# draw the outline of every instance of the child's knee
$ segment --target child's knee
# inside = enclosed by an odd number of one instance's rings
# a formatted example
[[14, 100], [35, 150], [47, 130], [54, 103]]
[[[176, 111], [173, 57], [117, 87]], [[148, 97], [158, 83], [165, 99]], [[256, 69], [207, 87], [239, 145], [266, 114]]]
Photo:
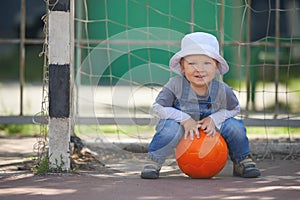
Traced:
[[151, 142], [149, 147], [155, 146], [155, 150], [158, 146], [160, 148], [163, 146], [167, 145], [172, 142], [175, 143], [180, 140], [183, 134], [183, 129], [181, 125], [179, 124], [174, 120], [166, 119], [168, 120], [160, 120], [160, 121], [156, 127], [156, 133], [153, 138]]
[[246, 134], [246, 129], [242, 120], [240, 120], [233, 118], [229, 118], [224, 122], [222, 127], [221, 128], [220, 133], [221, 131], [222, 136], [227, 137], [238, 137], [245, 138]]
[[174, 120], [170, 119], [166, 119], [164, 120], [160, 120], [156, 127], [156, 131], [157, 133], [160, 132], [177, 132], [177, 130], [181, 128], [181, 125]]
[[239, 120], [234, 118], [230, 118], [224, 121], [223, 126], [222, 126], [221, 130], [223, 129], [224, 131], [224, 129], [229, 131], [232, 132], [237, 131], [235, 132], [240, 132], [240, 131], [244, 132], [246, 130], [244, 124], [242, 120]]
[[178, 124], [175, 120], [171, 120], [167, 119], [168, 120], [160, 120], [160, 121], [156, 128], [157, 131], [153, 138], [148, 147], [148, 151], [151, 152], [156, 159], [160, 158], [161, 159], [165, 158], [168, 155], [173, 152], [174, 149], [177, 145], [181, 138], [183, 134], [183, 130], [182, 126]]

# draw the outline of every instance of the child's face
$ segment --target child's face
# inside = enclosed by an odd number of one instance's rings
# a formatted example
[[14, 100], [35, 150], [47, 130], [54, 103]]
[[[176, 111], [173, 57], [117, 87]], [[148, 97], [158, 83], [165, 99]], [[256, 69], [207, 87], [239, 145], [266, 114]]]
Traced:
[[193, 87], [207, 87], [209, 83], [213, 80], [218, 70], [217, 61], [205, 55], [199, 54], [195, 55], [190, 55], [183, 58], [180, 63], [182, 72], [183, 72], [190, 83]]

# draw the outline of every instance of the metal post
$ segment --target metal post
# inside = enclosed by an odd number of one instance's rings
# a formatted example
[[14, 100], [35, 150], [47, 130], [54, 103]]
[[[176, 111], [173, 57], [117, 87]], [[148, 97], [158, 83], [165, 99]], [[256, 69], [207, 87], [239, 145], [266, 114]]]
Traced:
[[70, 128], [69, 132], [70, 136], [74, 136], [74, 128], [75, 122], [74, 124], [75, 119], [75, 115], [74, 111], [75, 111], [74, 97], [74, 93], [75, 87], [74, 89], [75, 81], [75, 64], [74, 66], [75, 60], [74, 62], [75, 56], [75, 35], [74, 18], [75, 16], [74, 11], [75, 4], [74, 0], [70, 0], [70, 13], [69, 20], [70, 30], [69, 34], [70, 48], [70, 61], [69, 59], [70, 67], [70, 102], [69, 100], [70, 106]]
[[279, 71], [280, 47], [280, 10], [280, 0], [276, 0], [276, 4], [275, 21], [275, 52], [276, 56], [275, 57], [275, 113], [274, 117], [277, 118], [278, 113], [279, 109], [278, 94], [279, 76]]
[[193, 4], [195, 4], [194, 0], [191, 0], [190, 15], [190, 31], [191, 33], [194, 32], [194, 9], [195, 5]]
[[[74, 82], [76, 89], [74, 87], [75, 92], [74, 97], [75, 104], [74, 102], [75, 109], [74, 107], [74, 112], [77, 116], [79, 113], [79, 87], [81, 83], [81, 74], [78, 73], [78, 70], [80, 70], [80, 66], [82, 62], [82, 52], [81, 47], [76, 47], [75, 53], [76, 55], [74, 59], [74, 71], [78, 74], [74, 75], [76, 76], [76, 80], [74, 80]], [[82, 19], [83, 12], [82, 3], [83, 5], [82, 0], [76, 0], [76, 2], [74, 8], [74, 12], [76, 12], [78, 18], [81, 19]], [[83, 26], [81, 21], [80, 20], [76, 27], [76, 32], [73, 34], [77, 34], [75, 36], [75, 40], [78, 39], [80, 39], [78, 41], [79, 45], [81, 43]]]
[[25, 81], [24, 75], [25, 67], [25, 45], [26, 19], [26, 0], [21, 0], [21, 6], [20, 25], [20, 62], [19, 60], [20, 67], [20, 72], [19, 76], [20, 80], [20, 116], [24, 115], [23, 114], [23, 89]]
[[[251, 29], [250, 31], [251, 25], [251, 11], [250, 6], [248, 6], [247, 9], [247, 35], [246, 37], [248, 45], [247, 44], [246, 57], [246, 89], [247, 93], [246, 106], [246, 113], [248, 113], [249, 109], [249, 104], [251, 100], [251, 89], [250, 84], [251, 86], [250, 77], [250, 66], [251, 50], [250, 45]], [[251, 4], [251, 0], [248, 0], [248, 5], [252, 5]]]
[[224, 42], [224, 0], [221, 0], [220, 3], [220, 27], [219, 34], [220, 34], [219, 38], [220, 42], [219, 40], [220, 44], [221, 48], [220, 48], [222, 52], [221, 52], [223, 55], [223, 47], [222, 49]]
[[[222, 0], [220, 2], [221, 6], [220, 4], [220, 28], [219, 32], [220, 36], [219, 37], [220, 51], [221, 55], [225, 54], [223, 53], [224, 37], [224, 1]], [[222, 76], [218, 77], [223, 80], [223, 77]]]

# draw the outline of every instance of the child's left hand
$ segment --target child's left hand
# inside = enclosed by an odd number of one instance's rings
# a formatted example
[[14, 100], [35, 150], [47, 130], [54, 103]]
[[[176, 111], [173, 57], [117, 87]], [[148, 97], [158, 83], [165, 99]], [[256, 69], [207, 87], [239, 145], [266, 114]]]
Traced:
[[200, 126], [201, 124], [201, 128], [207, 135], [208, 136], [214, 136], [216, 133], [216, 129], [214, 121], [211, 119], [213, 118], [207, 117], [199, 121]]

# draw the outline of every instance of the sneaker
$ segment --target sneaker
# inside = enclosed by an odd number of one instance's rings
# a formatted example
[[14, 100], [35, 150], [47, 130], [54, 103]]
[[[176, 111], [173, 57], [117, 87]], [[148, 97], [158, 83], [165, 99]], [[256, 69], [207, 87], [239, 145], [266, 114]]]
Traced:
[[159, 164], [147, 164], [149, 165], [145, 165], [141, 173], [141, 178], [146, 179], [157, 179], [159, 178], [159, 174], [161, 167]]
[[247, 156], [246, 158], [239, 163], [234, 163], [233, 168], [233, 175], [236, 176], [247, 178], [255, 178], [261, 175], [260, 170], [256, 167], [256, 163], [249, 157], [251, 156]]

